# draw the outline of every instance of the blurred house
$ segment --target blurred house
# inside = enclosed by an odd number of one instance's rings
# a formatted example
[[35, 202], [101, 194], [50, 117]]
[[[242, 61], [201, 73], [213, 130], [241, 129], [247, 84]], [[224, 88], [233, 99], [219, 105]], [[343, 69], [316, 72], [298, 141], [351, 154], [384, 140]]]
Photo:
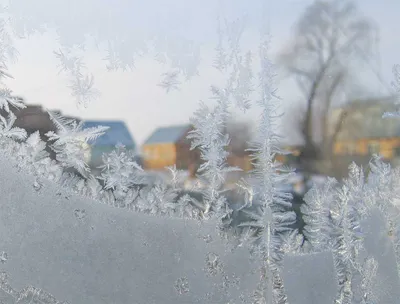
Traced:
[[190, 171], [191, 175], [193, 176], [200, 161], [200, 154], [197, 149], [190, 150], [191, 145], [189, 139], [187, 139], [187, 134], [194, 128], [189, 124], [165, 127], [161, 127], [155, 130], [145, 142], [142, 149], [143, 155], [144, 167], [149, 170], [162, 170], [166, 167], [176, 165], [177, 169]]
[[[92, 170], [94, 174], [95, 173], [101, 171], [97, 168], [103, 164], [102, 157], [103, 153], [108, 153], [112, 152], [117, 144], [121, 144], [134, 153], [137, 153], [137, 147], [135, 142], [125, 123], [122, 121], [94, 120], [85, 120], [83, 124], [83, 128], [90, 128], [100, 126], [106, 126], [110, 128], [104, 132], [106, 133], [101, 136], [93, 142], [89, 142], [88, 150], [88, 162], [89, 166]], [[140, 160], [137, 155], [137, 160], [140, 165]]]
[[[57, 131], [47, 112], [39, 105], [28, 105], [23, 109], [11, 109], [16, 116], [16, 120], [14, 126], [22, 128], [26, 130], [28, 134], [28, 136], [38, 130], [42, 139], [45, 140], [46, 138], [45, 133], [52, 131]], [[6, 117], [8, 115], [4, 113], [0, 114]]]
[[[389, 112], [395, 112], [399, 109], [395, 102], [396, 100], [394, 96], [389, 96], [380, 98], [371, 98], [360, 100], [355, 100], [334, 108], [330, 111], [328, 125], [328, 135], [332, 140], [332, 144], [329, 157], [332, 163], [330, 168], [329, 175], [340, 178], [348, 175], [348, 166], [353, 162], [363, 166], [367, 166], [373, 154], [377, 154], [383, 157], [387, 161], [394, 165], [400, 165], [400, 119], [396, 118], [383, 118], [384, 113]], [[301, 146], [291, 145], [287, 144], [282, 147], [286, 150], [292, 152], [292, 154], [286, 155], [277, 155], [276, 160], [292, 167], [297, 168]], [[320, 166], [323, 167], [325, 160], [321, 160]]]
[[[155, 130], [145, 142], [142, 147], [144, 162], [144, 167], [148, 170], [156, 170], [160, 171], [166, 169], [164, 167], [176, 165], [177, 169], [188, 171], [189, 177], [194, 178], [197, 170], [202, 161], [200, 151], [197, 149], [190, 150], [191, 145], [190, 141], [187, 137], [188, 133], [194, 128], [189, 124], [176, 126], [162, 127]], [[226, 178], [226, 184], [233, 184], [248, 171], [252, 169], [252, 164], [250, 154], [244, 149], [240, 150], [235, 147], [228, 146], [229, 155], [227, 158], [227, 165], [237, 167], [243, 170], [243, 172], [230, 172]]]
[[[10, 109], [14, 114], [16, 116], [16, 120], [14, 124], [14, 127], [22, 128], [26, 130], [28, 136], [37, 131], [39, 131], [40, 137], [46, 144], [46, 151], [49, 152], [51, 158], [55, 160], [55, 154], [50, 148], [47, 139], [49, 139], [45, 135], [47, 132], [52, 131], [56, 132], [57, 128], [51, 120], [46, 110], [45, 110], [39, 105], [26, 105], [25, 109], [18, 109], [14, 108]], [[4, 109], [0, 109], [0, 115], [7, 118], [8, 114]]]
[[[126, 125], [123, 121], [85, 120], [83, 126], [83, 128], [95, 127], [100, 125], [109, 127], [105, 134], [92, 143], [82, 143], [82, 147], [85, 152], [86, 160], [90, 167], [95, 172], [102, 163], [102, 154], [112, 152], [115, 148], [116, 144], [121, 143], [128, 149], [136, 152], [136, 145]], [[52, 131], [57, 132], [57, 128], [51, 120], [46, 110], [45, 110], [39, 105], [28, 105], [23, 109], [11, 109], [17, 118], [13, 126], [22, 128], [27, 131], [28, 136], [37, 131], [39, 131], [41, 139], [47, 143], [46, 150], [50, 153], [50, 157], [55, 159], [55, 154], [50, 148], [45, 135], [47, 132]], [[9, 115], [2, 109], [0, 109], [0, 115], [6, 117]], [[82, 121], [78, 118], [61, 115], [68, 119], [75, 119], [77, 122]], [[140, 158], [137, 156], [136, 161], [141, 164]], [[55, 110], [55, 112], [60, 114], [60, 111]]]
[[336, 160], [337, 167], [345, 167], [341, 170], [347, 170], [348, 165], [353, 161], [361, 165], [366, 165], [374, 154], [380, 154], [384, 159], [393, 164], [400, 164], [400, 119], [396, 118], [381, 118], [385, 112], [397, 112], [397, 107], [394, 103], [394, 97], [388, 97], [380, 99], [372, 99], [365, 101], [356, 101], [337, 108], [332, 111], [332, 120], [342, 119], [340, 130], [334, 143], [333, 148], [333, 154]]

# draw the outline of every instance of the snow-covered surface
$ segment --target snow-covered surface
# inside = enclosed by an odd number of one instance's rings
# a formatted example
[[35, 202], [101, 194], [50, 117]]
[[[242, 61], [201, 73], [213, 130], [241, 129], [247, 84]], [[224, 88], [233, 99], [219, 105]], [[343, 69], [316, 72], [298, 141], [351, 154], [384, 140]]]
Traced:
[[[259, 278], [258, 265], [249, 259], [248, 249], [240, 249], [232, 253], [227, 250], [215, 229], [216, 224], [211, 221], [201, 225], [197, 222], [140, 214], [108, 206], [72, 195], [44, 180], [41, 187], [34, 187], [34, 177], [17, 171], [7, 159], [0, 160], [0, 237], [1, 241], [0, 250], [5, 252], [7, 256], [6, 260], [0, 264], [0, 271], [8, 274], [8, 283], [14, 290], [18, 291], [28, 286], [39, 288], [53, 295], [57, 300], [71, 303], [161, 303], [165, 304], [192, 303], [227, 303], [231, 299], [238, 302], [241, 294], [247, 297], [253, 290]], [[216, 265], [212, 263], [207, 266], [207, 257], [218, 257]], [[214, 273], [211, 266], [214, 265], [215, 276], [208, 276], [209, 272]], [[0, 298], [5, 294], [3, 289]], [[228, 276], [224, 281], [223, 275]]]

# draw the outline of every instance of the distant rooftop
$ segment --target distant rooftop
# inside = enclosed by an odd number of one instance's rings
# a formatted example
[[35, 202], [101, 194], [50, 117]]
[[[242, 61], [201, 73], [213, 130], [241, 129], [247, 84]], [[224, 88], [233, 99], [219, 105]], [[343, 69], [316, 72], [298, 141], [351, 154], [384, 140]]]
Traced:
[[105, 134], [98, 138], [95, 142], [95, 146], [114, 146], [119, 143], [131, 148], [136, 146], [135, 142], [126, 125], [124, 121], [90, 120], [86, 120], [84, 123], [84, 128], [88, 128], [100, 126], [106, 126], [110, 128], [104, 132]]
[[191, 128], [191, 124], [183, 124], [185, 125], [173, 126], [165, 127], [161, 127], [155, 130], [150, 137], [146, 140], [144, 144], [150, 144], [171, 143], [175, 143]]

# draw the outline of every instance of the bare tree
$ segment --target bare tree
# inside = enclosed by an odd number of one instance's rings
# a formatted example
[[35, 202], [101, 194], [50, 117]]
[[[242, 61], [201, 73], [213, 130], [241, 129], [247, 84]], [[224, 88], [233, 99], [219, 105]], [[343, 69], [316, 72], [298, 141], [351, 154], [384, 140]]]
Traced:
[[[315, 166], [315, 160], [321, 160], [329, 162], [332, 156], [332, 148], [339, 132], [343, 120], [349, 113], [345, 111], [339, 116], [334, 126], [330, 125], [329, 119], [330, 111], [336, 101], [346, 99], [346, 96], [340, 96], [356, 77], [353, 68], [359, 59], [367, 57], [374, 54], [378, 31], [370, 20], [360, 15], [354, 3], [346, 0], [315, 0], [305, 11], [295, 25], [293, 38], [290, 43], [279, 55], [279, 62], [287, 72], [287, 76], [293, 77], [302, 93], [305, 104], [305, 109], [299, 126], [304, 141], [304, 145], [300, 155], [300, 165], [308, 171], [320, 171]], [[316, 129], [320, 132], [319, 136], [320, 140], [316, 138]]]

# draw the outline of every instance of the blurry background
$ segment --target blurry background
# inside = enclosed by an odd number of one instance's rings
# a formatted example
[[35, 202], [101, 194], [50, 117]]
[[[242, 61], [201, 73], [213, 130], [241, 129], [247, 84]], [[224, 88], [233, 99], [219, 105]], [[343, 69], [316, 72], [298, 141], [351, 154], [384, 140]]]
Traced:
[[[282, 136], [282, 146], [294, 153], [288, 156], [278, 156], [279, 160], [298, 169], [298, 176], [293, 182], [295, 190], [303, 193], [305, 180], [331, 175], [342, 177], [352, 159], [362, 164], [368, 162], [372, 154], [377, 153], [395, 164], [400, 156], [400, 124], [393, 120], [381, 120], [383, 112], [395, 110], [395, 90], [391, 84], [394, 78], [393, 67], [399, 60], [400, 40], [396, 32], [400, 3], [395, 0], [381, 2], [372, 0], [346, 1], [261, 1], [204, 1], [164, 0], [138, 1], [121, 0], [114, 2], [104, 0], [66, 1], [42, 0], [35, 1], [12, 0], [3, 2], [3, 41], [9, 41], [10, 48], [2, 50], [14, 55], [7, 71], [15, 78], [7, 80], [5, 84], [24, 99], [30, 107], [19, 115], [18, 123], [27, 128], [51, 129], [41, 107], [59, 111], [64, 115], [84, 121], [86, 125], [109, 125], [111, 131], [90, 147], [86, 147], [88, 160], [94, 169], [100, 164], [102, 152], [109, 151], [119, 142], [138, 154], [138, 160], [148, 171], [161, 171], [166, 166], [175, 165], [193, 179], [201, 161], [198, 151], [190, 151], [186, 135], [191, 129], [190, 118], [200, 102], [212, 104], [210, 85], [223, 85], [229, 74], [215, 68], [219, 49], [233, 47], [238, 40], [243, 54], [251, 51], [252, 59], [248, 66], [253, 68], [254, 93], [250, 99], [257, 100], [257, 85], [259, 32], [269, 30], [272, 36], [270, 53], [273, 62], [277, 64], [277, 86], [284, 113], [276, 127]], [[225, 131], [231, 136], [229, 163], [246, 172], [252, 168], [247, 149], [259, 117], [257, 106], [244, 113], [235, 110]], [[241, 174], [228, 177], [227, 186], [234, 183]]]

